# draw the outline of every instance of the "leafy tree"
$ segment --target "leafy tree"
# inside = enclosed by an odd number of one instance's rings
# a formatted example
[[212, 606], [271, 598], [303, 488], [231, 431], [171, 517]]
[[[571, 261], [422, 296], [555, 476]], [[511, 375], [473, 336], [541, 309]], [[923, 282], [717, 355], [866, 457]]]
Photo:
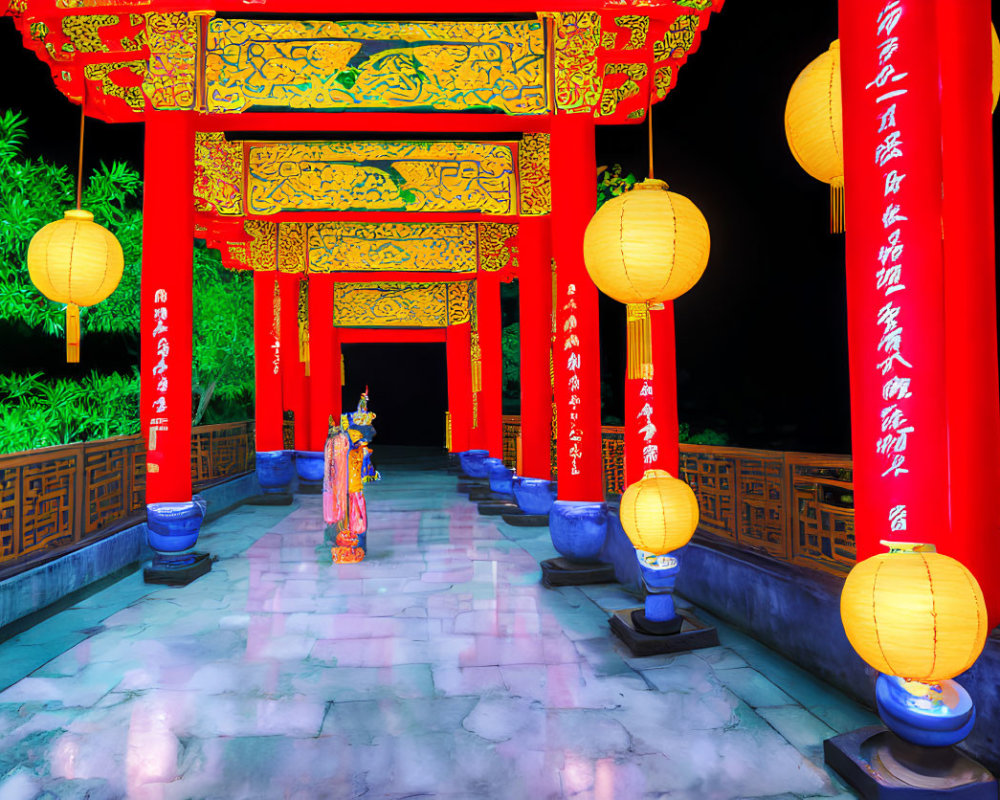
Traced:
[[622, 175], [622, 168], [620, 164], [614, 164], [610, 168], [602, 167], [598, 169], [597, 198], [597, 207], [599, 208], [607, 201], [622, 194], [632, 188], [638, 180], [633, 173]]

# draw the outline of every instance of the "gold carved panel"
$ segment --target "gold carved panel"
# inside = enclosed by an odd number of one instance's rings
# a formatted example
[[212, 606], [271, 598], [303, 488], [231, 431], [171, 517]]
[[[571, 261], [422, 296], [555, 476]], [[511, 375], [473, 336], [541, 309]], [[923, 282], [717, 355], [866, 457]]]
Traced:
[[470, 281], [455, 282], [409, 283], [336, 284], [334, 288], [334, 325], [342, 327], [442, 327], [470, 319], [470, 298], [475, 295]]
[[477, 267], [477, 239], [475, 223], [375, 223], [328, 222], [309, 225], [309, 271], [322, 273], [346, 271], [404, 271], [475, 272]]
[[147, 70], [142, 88], [154, 109], [194, 109], [196, 99], [197, 59], [199, 43], [199, 29], [197, 16], [182, 12], [170, 13], [146, 13], [146, 39], [150, 52]]
[[256, 20], [213, 19], [209, 24], [206, 51], [206, 103], [210, 112], [239, 112], [253, 107], [307, 109], [430, 109], [446, 111], [492, 109], [514, 114], [544, 114], [549, 104], [546, 76], [544, 26], [538, 20], [493, 22], [440, 22]]
[[601, 15], [597, 12], [567, 12], [555, 14], [555, 96], [559, 108], [572, 112], [591, 112], [598, 103], [601, 95], [601, 77], [598, 70], [597, 52], [602, 43], [601, 28]]
[[247, 198], [248, 214], [265, 215], [286, 211], [386, 211], [475, 212], [497, 215], [514, 215], [516, 183], [511, 145], [485, 142], [417, 142], [337, 141], [305, 143], [283, 142], [251, 144], [249, 151]]
[[526, 133], [518, 147], [518, 169], [520, 185], [520, 214], [525, 215], [544, 215], [551, 212], [550, 153], [550, 133]]
[[307, 225], [303, 223], [280, 223], [278, 227], [277, 240], [277, 261], [278, 271], [290, 273], [302, 273], [306, 271], [307, 255]]
[[514, 224], [492, 223], [482, 223], [479, 228], [480, 266], [484, 271], [493, 272], [501, 270], [510, 265], [517, 266], [516, 248], [512, 243], [518, 234], [518, 226]]
[[248, 266], [255, 271], [274, 271], [276, 267], [277, 243], [277, 224], [269, 221], [248, 219], [244, 221], [244, 231], [249, 238], [247, 248]]
[[210, 133], [198, 132], [195, 138], [195, 183], [194, 192], [196, 209], [203, 211], [214, 211], [221, 215], [239, 216], [243, 214], [243, 182], [244, 160], [242, 142], [229, 142], [221, 132]]

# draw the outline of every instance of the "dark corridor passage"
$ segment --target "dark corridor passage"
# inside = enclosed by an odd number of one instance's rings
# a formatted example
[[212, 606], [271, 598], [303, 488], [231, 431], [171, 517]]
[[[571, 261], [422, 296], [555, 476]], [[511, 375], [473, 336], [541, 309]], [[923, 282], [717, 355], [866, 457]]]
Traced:
[[444, 343], [408, 343], [404, 344], [343, 344], [342, 349], [345, 359], [345, 384], [342, 394], [343, 412], [353, 411], [365, 386], [369, 387], [369, 408], [377, 414], [374, 424], [378, 435], [373, 445], [411, 445], [444, 447], [445, 432], [444, 417], [447, 406], [446, 348]]

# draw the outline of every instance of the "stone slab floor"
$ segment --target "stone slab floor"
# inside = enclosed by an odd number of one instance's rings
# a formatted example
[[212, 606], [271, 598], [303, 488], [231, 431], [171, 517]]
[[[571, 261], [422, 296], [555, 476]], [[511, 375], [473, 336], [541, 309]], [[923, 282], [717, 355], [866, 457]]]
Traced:
[[319, 497], [300, 496], [291, 508], [243, 507], [205, 526], [200, 544], [219, 558], [212, 572], [184, 588], [149, 587], [136, 571], [0, 644], [0, 800], [31, 798], [139, 798], [151, 800], [197, 798], [670, 798], [702, 800], [854, 797], [822, 767], [822, 739], [876, 720], [872, 715], [752, 640], [720, 623], [721, 647], [671, 656], [633, 659], [608, 632], [608, 611], [638, 604], [614, 585], [546, 591], [539, 583], [539, 559], [554, 556], [546, 529], [518, 529], [476, 513], [476, 506], [455, 491], [456, 476], [411, 462], [383, 468], [383, 482], [368, 486], [370, 555], [364, 564], [334, 567], [324, 543]]

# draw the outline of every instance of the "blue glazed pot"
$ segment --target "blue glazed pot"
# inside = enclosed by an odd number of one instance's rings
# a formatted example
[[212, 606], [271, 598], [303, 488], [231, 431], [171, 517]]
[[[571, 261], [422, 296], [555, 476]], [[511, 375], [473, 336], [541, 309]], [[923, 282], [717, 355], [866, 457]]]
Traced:
[[560, 554], [574, 561], [596, 561], [606, 537], [608, 509], [606, 503], [600, 502], [556, 501], [552, 503], [549, 513], [549, 527], [553, 545]]
[[876, 699], [878, 712], [884, 724], [901, 738], [914, 744], [931, 747], [945, 747], [959, 743], [969, 735], [975, 722], [975, 708], [967, 691], [959, 684], [953, 680], [942, 681], [939, 687], [928, 686], [924, 694], [916, 695], [904, 688], [904, 679], [879, 673], [876, 683]]
[[640, 550], [636, 550], [640, 571], [647, 593], [644, 610], [646, 618], [651, 621], [664, 622], [674, 619], [676, 615], [672, 594], [680, 567], [680, 550], [664, 555], [654, 555]]
[[555, 499], [554, 485], [548, 480], [515, 476], [512, 482], [513, 493], [520, 510], [527, 514], [533, 514], [537, 515], [548, 514]]
[[470, 450], [459, 453], [459, 459], [463, 472], [470, 477], [477, 478], [487, 478], [487, 468], [484, 462], [489, 455], [487, 450]]
[[295, 465], [298, 476], [301, 480], [313, 482], [317, 483], [322, 482], [324, 470], [324, 453], [321, 451], [307, 451], [297, 450], [295, 453]]
[[280, 451], [257, 451], [256, 456], [256, 469], [258, 481], [264, 493], [274, 493], [287, 491], [293, 477], [292, 451], [278, 450]]
[[148, 540], [150, 547], [158, 553], [178, 553], [189, 549], [195, 545], [206, 510], [206, 503], [199, 495], [195, 495], [190, 502], [169, 502], [155, 503], [147, 505], [147, 518]]
[[493, 492], [501, 494], [510, 495], [514, 494], [512, 485], [514, 476], [513, 470], [501, 463], [501, 464], [492, 466], [489, 471], [489, 478], [490, 488]]

